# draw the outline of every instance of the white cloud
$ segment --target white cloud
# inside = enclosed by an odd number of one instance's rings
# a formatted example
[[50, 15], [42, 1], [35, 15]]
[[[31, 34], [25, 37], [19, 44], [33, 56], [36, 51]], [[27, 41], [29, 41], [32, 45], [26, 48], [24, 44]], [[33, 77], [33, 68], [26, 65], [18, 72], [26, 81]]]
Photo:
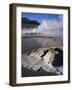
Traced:
[[62, 36], [63, 30], [62, 31], [63, 27], [63, 18], [60, 14], [58, 18], [58, 19], [44, 20], [43, 20], [41, 24], [37, 29], [33, 29], [33, 33], [34, 32], [47, 33], [48, 34], [53, 35], [56, 36], [54, 35], [59, 36], [57, 35], [61, 36], [60, 35]]

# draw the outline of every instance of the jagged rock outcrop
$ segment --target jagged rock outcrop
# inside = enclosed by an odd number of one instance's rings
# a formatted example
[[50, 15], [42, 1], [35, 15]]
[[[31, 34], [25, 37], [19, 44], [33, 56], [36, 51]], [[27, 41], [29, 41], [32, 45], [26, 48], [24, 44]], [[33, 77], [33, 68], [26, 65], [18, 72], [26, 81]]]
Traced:
[[22, 55], [22, 66], [23, 66], [28, 69], [34, 70], [35, 71], [39, 71], [41, 69], [45, 70], [47, 72], [58, 74], [58, 75], [63, 74], [63, 51], [61, 47], [60, 48], [52, 47], [50, 48], [43, 48], [35, 49], [30, 52], [25, 53], [27, 54]]

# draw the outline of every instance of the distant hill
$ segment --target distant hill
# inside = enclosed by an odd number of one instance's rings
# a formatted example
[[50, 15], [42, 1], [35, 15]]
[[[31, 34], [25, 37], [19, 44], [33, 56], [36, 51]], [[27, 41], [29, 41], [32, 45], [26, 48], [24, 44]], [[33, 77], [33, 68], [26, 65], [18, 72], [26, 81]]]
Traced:
[[41, 24], [39, 22], [35, 20], [31, 20], [25, 17], [22, 17], [22, 28], [34, 28], [39, 26]]

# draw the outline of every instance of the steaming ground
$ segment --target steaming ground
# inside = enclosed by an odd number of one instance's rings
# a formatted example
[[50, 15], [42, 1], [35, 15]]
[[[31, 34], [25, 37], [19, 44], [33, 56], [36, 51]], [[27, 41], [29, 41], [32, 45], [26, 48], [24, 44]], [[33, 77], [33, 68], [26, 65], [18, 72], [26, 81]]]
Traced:
[[[33, 76], [47, 76], [58, 75], [62, 75], [63, 73], [63, 53], [62, 46], [63, 42], [61, 38], [51, 37], [47, 38], [49, 37], [45, 38], [47, 37], [35, 37], [37, 36], [33, 37], [30, 37], [26, 36], [28, 37], [23, 37], [22, 40], [22, 77]], [[44, 51], [47, 50], [48, 52], [44, 54]], [[43, 55], [43, 57], [40, 56]]]

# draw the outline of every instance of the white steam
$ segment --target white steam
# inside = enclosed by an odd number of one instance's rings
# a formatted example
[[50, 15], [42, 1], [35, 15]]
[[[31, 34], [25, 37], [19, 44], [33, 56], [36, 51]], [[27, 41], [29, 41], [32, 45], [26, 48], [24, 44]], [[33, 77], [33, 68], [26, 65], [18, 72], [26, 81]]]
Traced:
[[63, 30], [63, 20], [61, 14], [58, 18], [58, 20], [56, 19], [47, 20], [43, 20], [41, 24], [38, 28], [32, 30], [34, 31], [31, 32], [36, 33], [44, 33], [49, 35], [50, 37], [50, 35], [53, 36], [58, 36], [62, 37], [63, 32], [62, 28]]

